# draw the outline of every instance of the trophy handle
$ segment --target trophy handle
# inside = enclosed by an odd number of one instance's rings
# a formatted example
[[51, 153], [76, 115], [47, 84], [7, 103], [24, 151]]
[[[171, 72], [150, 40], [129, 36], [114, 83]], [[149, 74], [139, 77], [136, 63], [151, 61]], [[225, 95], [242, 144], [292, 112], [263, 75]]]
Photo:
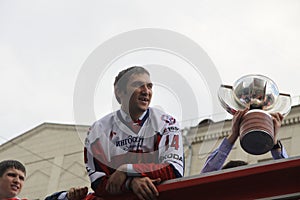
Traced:
[[228, 85], [224, 85], [222, 84], [219, 88], [218, 93], [218, 97], [221, 104], [224, 109], [229, 113], [233, 115], [235, 114], [237, 110], [244, 110], [246, 107], [236, 102], [236, 101], [233, 94], [233, 87]]
[[291, 109], [292, 105], [292, 100], [290, 94], [279, 93], [279, 95], [277, 101], [277, 102], [272, 109], [268, 110], [268, 113], [275, 113], [277, 112], [281, 113], [284, 117], [287, 116]]

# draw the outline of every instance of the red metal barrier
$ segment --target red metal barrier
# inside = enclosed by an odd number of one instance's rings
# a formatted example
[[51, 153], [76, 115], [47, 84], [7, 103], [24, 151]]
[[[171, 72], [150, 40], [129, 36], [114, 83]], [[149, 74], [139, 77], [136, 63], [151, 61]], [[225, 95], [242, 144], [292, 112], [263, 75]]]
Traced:
[[[158, 200], [191, 200], [198, 199], [210, 200], [214, 199], [223, 200], [229, 199], [231, 200], [258, 199], [262, 198], [275, 199], [300, 199], [300, 157], [291, 158], [271, 161], [259, 164], [245, 166], [214, 172], [204, 174], [200, 174], [196, 176], [182, 178], [178, 179], [170, 180], [158, 186], [159, 193], [160, 193]], [[112, 199], [133, 200], [137, 198], [131, 193], [113, 197]]]

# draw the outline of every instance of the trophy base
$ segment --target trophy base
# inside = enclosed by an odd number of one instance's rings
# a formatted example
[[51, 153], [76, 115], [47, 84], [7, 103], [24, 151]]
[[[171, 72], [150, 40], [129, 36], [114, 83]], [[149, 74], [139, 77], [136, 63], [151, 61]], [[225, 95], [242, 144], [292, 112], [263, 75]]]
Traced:
[[246, 133], [240, 141], [241, 146], [243, 149], [245, 151], [250, 154], [255, 155], [259, 155], [264, 154], [271, 150], [274, 145], [273, 139], [270, 135], [270, 134], [260, 130], [256, 130]]
[[249, 111], [243, 116], [242, 121], [240, 127], [240, 143], [243, 150], [250, 154], [257, 155], [264, 154], [271, 150], [274, 145], [274, 132], [273, 123], [271, 115], [262, 110], [255, 109]]

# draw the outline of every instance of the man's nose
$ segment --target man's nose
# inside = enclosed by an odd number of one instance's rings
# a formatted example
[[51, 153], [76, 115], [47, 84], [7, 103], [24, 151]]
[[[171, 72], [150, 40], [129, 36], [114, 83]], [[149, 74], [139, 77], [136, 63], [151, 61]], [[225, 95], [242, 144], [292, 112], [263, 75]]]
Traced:
[[148, 88], [146, 84], [145, 84], [141, 86], [140, 87], [141, 91], [144, 93], [149, 93], [150, 89]]
[[20, 183], [21, 181], [21, 180], [17, 175], [15, 178], [14, 176], [13, 182], [16, 183]]

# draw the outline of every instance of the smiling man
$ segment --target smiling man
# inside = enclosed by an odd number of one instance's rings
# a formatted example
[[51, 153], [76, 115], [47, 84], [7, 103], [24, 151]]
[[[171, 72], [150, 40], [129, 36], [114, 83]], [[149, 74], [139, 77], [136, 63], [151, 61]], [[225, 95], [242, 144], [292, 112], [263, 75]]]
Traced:
[[26, 174], [26, 171], [24, 165], [18, 161], [14, 160], [5, 160], [1, 162], [0, 163], [0, 199], [3, 200], [19, 200], [21, 199], [16, 196], [21, 192], [23, 186]]
[[133, 66], [122, 71], [116, 76], [114, 84], [114, 91], [116, 98], [119, 103], [121, 108], [115, 112], [108, 114], [93, 124], [86, 138], [85, 149], [85, 161], [91, 184], [96, 196], [103, 197], [120, 194], [131, 191], [140, 199], [156, 199], [159, 194], [156, 185], [166, 180], [182, 177], [184, 170], [184, 165], [183, 144], [181, 130], [176, 119], [160, 110], [149, 107], [152, 97], [152, 89], [153, 85], [150, 79], [150, 74], [145, 68], [138, 66]]

